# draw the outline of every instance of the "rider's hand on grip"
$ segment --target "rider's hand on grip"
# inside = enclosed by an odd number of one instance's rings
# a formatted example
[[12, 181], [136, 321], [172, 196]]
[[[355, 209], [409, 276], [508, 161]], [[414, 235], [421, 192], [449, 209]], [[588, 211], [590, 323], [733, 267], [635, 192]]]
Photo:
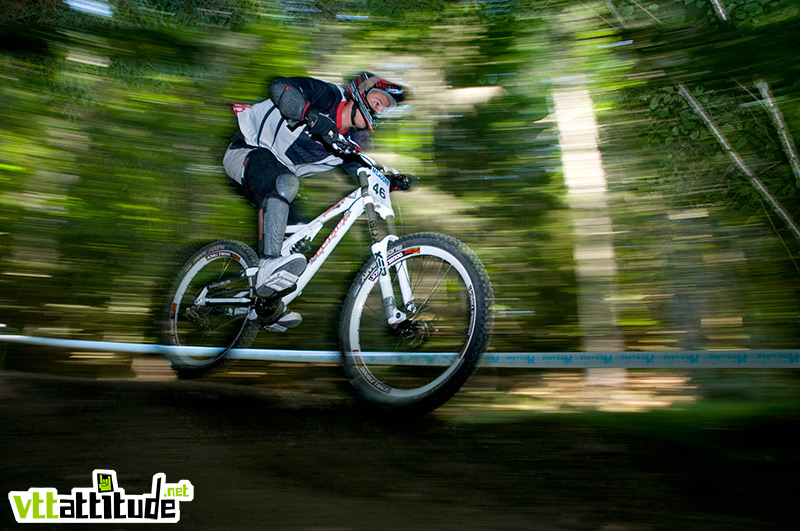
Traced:
[[343, 155], [351, 155], [358, 154], [362, 151], [360, 146], [356, 143], [349, 139], [343, 135], [339, 134], [337, 138], [333, 142], [331, 146], [338, 154]]
[[418, 178], [413, 175], [409, 174], [393, 174], [389, 176], [391, 188], [391, 191], [403, 191], [411, 189], [411, 181], [418, 181]]
[[320, 113], [314, 109], [309, 109], [306, 114], [306, 119], [309, 131], [313, 134], [319, 135], [326, 144], [332, 144], [339, 136], [335, 121], [328, 116]]

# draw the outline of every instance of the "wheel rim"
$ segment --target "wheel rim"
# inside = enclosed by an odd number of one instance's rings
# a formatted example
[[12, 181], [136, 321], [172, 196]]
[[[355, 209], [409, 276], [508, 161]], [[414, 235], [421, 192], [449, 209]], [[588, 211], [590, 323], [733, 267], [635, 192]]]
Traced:
[[209, 253], [194, 264], [184, 276], [170, 303], [169, 324], [170, 343], [174, 348], [170, 351], [182, 364], [190, 366], [204, 366], [215, 362], [231, 349], [248, 325], [248, 317], [252, 307], [239, 304], [208, 304], [207, 299], [243, 298], [253, 300], [250, 282], [244, 273], [247, 265], [243, 257], [231, 251], [215, 251]]
[[375, 270], [362, 285], [356, 297], [348, 331], [348, 347], [345, 353], [345, 361], [349, 370], [357, 375], [361, 389], [372, 395], [376, 394], [386, 401], [417, 399], [434, 390], [448, 380], [464, 361], [464, 355], [474, 339], [476, 316], [475, 286], [467, 270], [453, 254], [437, 247], [421, 246], [410, 253], [398, 253], [402, 258], [390, 268], [395, 295], [400, 296], [396, 272], [401, 264], [407, 268], [411, 283], [414, 307], [408, 313], [413, 321], [398, 332], [388, 326]]

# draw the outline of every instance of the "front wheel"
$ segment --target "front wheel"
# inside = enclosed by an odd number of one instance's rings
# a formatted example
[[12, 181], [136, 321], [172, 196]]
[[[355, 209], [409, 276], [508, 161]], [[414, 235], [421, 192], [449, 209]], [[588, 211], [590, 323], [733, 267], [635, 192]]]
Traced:
[[250, 247], [240, 242], [225, 240], [211, 243], [199, 250], [188, 260], [179, 273], [169, 293], [162, 320], [162, 334], [164, 343], [170, 347], [166, 354], [180, 378], [191, 378], [201, 376], [221, 365], [232, 348], [245, 348], [251, 345], [258, 331], [258, 325], [253, 318], [255, 295], [251, 279], [246, 274], [246, 269], [258, 265], [258, 258]]
[[475, 371], [490, 337], [493, 294], [489, 278], [482, 263], [470, 249], [457, 239], [439, 233], [421, 233], [404, 237], [390, 244], [386, 259], [397, 306], [408, 318], [393, 327], [389, 325], [379, 284], [380, 269], [373, 258], [362, 267], [347, 295], [340, 324], [340, 335], [344, 367], [350, 381], [361, 396], [374, 405], [397, 412], [419, 414], [433, 410], [454, 395]]

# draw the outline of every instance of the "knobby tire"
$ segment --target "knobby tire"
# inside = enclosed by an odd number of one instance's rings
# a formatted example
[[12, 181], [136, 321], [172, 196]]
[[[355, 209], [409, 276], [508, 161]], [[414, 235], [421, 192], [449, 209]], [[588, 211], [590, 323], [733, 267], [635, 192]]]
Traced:
[[[364, 265], [353, 282], [346, 297], [340, 322], [340, 337], [344, 368], [351, 383], [361, 397], [384, 412], [413, 415], [426, 413], [440, 406], [455, 394], [474, 373], [490, 339], [492, 320], [493, 291], [487, 272], [477, 256], [464, 244], [455, 238], [440, 233], [420, 233], [404, 237], [390, 244], [386, 259], [399, 306], [403, 305], [396, 282], [401, 264], [405, 264], [414, 294], [410, 319], [401, 325], [399, 332], [388, 325], [383, 309], [378, 280], [380, 269], [374, 258]], [[386, 359], [398, 361], [380, 361], [383, 351], [394, 352]]]

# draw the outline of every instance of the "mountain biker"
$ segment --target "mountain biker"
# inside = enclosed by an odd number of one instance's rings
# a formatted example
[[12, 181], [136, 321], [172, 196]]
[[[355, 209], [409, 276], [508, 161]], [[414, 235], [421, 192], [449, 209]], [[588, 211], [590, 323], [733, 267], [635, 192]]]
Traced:
[[[270, 86], [270, 99], [251, 105], [233, 105], [240, 126], [222, 160], [225, 170], [240, 192], [259, 209], [259, 269], [256, 279], [256, 294], [267, 297], [293, 287], [307, 265], [305, 256], [297, 252], [281, 258], [280, 253], [291, 204], [299, 190], [299, 178], [340, 166], [357, 181], [358, 163], [343, 161], [330, 146], [341, 134], [362, 146], [370, 140], [369, 134], [377, 124], [377, 115], [386, 109], [395, 106], [405, 99], [404, 87], [369, 72], [361, 72], [343, 87], [310, 77], [277, 78]], [[277, 321], [284, 329], [300, 325], [301, 317], [295, 312], [288, 312]], [[408, 178], [400, 174], [392, 179], [393, 189], [408, 189]]]

